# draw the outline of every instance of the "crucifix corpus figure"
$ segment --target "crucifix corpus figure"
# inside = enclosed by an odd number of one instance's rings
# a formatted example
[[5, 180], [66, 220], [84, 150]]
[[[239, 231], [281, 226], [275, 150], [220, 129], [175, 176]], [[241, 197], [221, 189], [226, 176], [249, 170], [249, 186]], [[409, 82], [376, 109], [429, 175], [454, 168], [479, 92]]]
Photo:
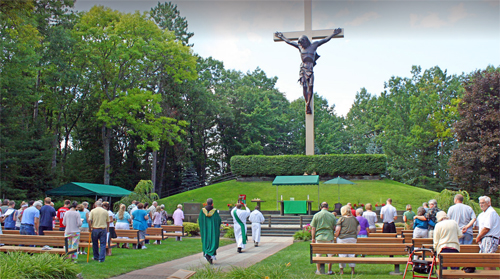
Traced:
[[290, 45], [296, 48], [300, 51], [302, 63], [301, 62], [299, 77], [300, 75], [299, 81], [303, 88], [303, 93], [306, 103], [306, 114], [312, 114], [312, 110], [310, 105], [313, 95], [313, 91], [314, 77], [313, 68], [316, 64], [317, 59], [320, 57], [316, 51], [318, 47], [329, 41], [334, 37], [338, 35], [342, 32], [342, 28], [338, 28], [329, 36], [323, 39], [312, 42], [309, 39], [306, 35], [302, 35], [299, 39], [297, 43], [293, 42], [288, 39], [280, 32], [276, 32], [275, 36], [281, 39]]

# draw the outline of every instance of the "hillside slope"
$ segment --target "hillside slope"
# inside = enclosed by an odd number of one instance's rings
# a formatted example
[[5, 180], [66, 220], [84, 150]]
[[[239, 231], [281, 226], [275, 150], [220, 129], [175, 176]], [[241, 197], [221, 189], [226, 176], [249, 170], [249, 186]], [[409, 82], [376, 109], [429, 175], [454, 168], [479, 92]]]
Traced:
[[[277, 210], [276, 195], [276, 186], [273, 186], [271, 182], [240, 182], [233, 180], [231, 181], [223, 182], [164, 198], [158, 201], [159, 204], [165, 204], [166, 210], [170, 215], [175, 209], [177, 204], [181, 204], [185, 202], [196, 202], [201, 203], [205, 202], [207, 198], [213, 198], [215, 207], [221, 210], [227, 210], [227, 204], [230, 203], [234, 204], [240, 194], [246, 194], [248, 202], [255, 197], [267, 202], [262, 203], [262, 210]], [[399, 210], [404, 210], [407, 204], [411, 204], [414, 211], [426, 201], [435, 197], [439, 193], [389, 180], [385, 179], [383, 180], [352, 180], [357, 184], [353, 185], [340, 185], [340, 201], [343, 205], [349, 202], [359, 204], [374, 203], [385, 203], [386, 198], [392, 198], [394, 206]], [[313, 210], [318, 208], [318, 186], [278, 186], [278, 197], [280, 200], [282, 194], [284, 200], [289, 200], [291, 196], [296, 200], [306, 200], [308, 194], [310, 199], [314, 201], [312, 205]], [[338, 186], [320, 182], [320, 201], [326, 201], [333, 206], [338, 200]], [[256, 204], [249, 202], [251, 210]]]

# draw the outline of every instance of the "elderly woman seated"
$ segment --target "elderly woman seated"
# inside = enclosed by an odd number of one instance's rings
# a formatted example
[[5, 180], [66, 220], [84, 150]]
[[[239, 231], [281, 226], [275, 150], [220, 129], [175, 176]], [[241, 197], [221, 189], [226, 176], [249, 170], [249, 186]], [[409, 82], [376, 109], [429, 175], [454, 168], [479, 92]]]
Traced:
[[[336, 238], [338, 243], [357, 243], [357, 235], [359, 234], [360, 228], [359, 222], [356, 217], [352, 215], [350, 207], [347, 205], [341, 208], [341, 216], [337, 222], [335, 233]], [[355, 257], [355, 254], [339, 254], [339, 257]], [[343, 263], [339, 263], [340, 270], [340, 274], [343, 274], [343, 270], [346, 264]], [[354, 274], [355, 263], [350, 263], [349, 265], [351, 268], [351, 274]]]

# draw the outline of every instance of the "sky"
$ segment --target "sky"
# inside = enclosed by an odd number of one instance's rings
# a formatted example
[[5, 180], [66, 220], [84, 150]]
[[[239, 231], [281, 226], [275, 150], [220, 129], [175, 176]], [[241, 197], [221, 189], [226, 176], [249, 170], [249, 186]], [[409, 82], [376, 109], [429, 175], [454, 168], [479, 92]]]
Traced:
[[[382, 0], [362, 1], [351, 0], [319, 1], [312, 0], [312, 30], [344, 28], [344, 38], [334, 39], [318, 48], [317, 52], [320, 56], [314, 69], [315, 78], [314, 91], [327, 100], [338, 115], [346, 115], [354, 102], [356, 94], [363, 87], [373, 95], [380, 95], [384, 90], [384, 85], [392, 76], [411, 77], [411, 69], [413, 65], [421, 66], [422, 70], [438, 66], [450, 75], [466, 73], [485, 68], [489, 65], [500, 66], [500, 1], [457, 1], [453, 0], [439, 1], [386, 1]], [[260, 1], [254, 0], [210, 1], [179, 0], [170, 2], [177, 5], [179, 12], [188, 22], [188, 31], [195, 34], [189, 41], [193, 45], [193, 52], [205, 58], [211, 57], [223, 62], [226, 69], [238, 70], [245, 73], [260, 68], [270, 77], [278, 77], [276, 86], [291, 102], [302, 96], [302, 88], [297, 81], [301, 61], [299, 50], [282, 42], [273, 42], [273, 32], [304, 31], [304, 1]], [[158, 1], [120, 0], [77, 0], [74, 8], [79, 11], [88, 11], [93, 5], [102, 5], [122, 12], [147, 11], [157, 5]]]

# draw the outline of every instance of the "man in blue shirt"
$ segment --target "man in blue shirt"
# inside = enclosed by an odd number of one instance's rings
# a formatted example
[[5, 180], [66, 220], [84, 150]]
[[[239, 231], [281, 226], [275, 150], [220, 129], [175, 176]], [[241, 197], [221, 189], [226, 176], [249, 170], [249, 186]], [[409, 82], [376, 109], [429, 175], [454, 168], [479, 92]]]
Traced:
[[40, 214], [39, 210], [41, 209], [42, 205], [41, 203], [37, 201], [37, 202], [30, 201], [28, 205], [32, 205], [24, 211], [22, 217], [20, 230], [20, 234], [23, 235], [34, 235], [38, 234], [39, 220]]
[[54, 208], [50, 205], [51, 203], [51, 199], [52, 198], [48, 197], [44, 200], [45, 205], [41, 207], [40, 212], [40, 214], [39, 235], [44, 235], [44, 230], [50, 231], [54, 230], [53, 229], [53, 221], [56, 215], [56, 212]]

